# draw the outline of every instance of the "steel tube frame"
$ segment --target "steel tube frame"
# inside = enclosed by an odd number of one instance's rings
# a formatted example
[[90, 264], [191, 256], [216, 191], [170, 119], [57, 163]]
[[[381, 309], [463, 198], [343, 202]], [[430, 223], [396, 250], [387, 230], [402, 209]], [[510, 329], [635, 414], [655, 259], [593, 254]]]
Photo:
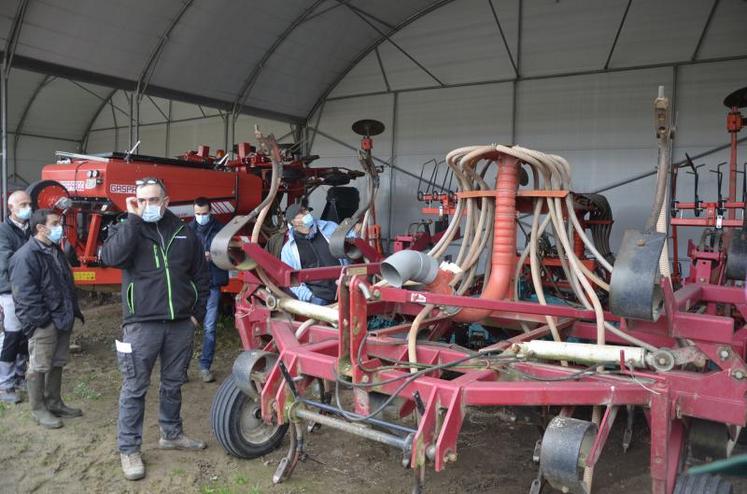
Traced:
[[[355, 265], [341, 269], [338, 329], [313, 324], [298, 340], [294, 333], [300, 323], [269, 318], [270, 312], [255, 304], [250, 292], [236, 307], [240, 315], [239, 332], [246, 349], [262, 347], [277, 352], [302, 393], [306, 383], [318, 378], [334, 381], [341, 375], [348, 376], [354, 384], [370, 386], [355, 390], [355, 413], [366, 416], [371, 411], [367, 391], [400, 395], [412, 411], [414, 392], [422, 396], [424, 406], [413, 442], [411, 465], [418, 468], [431, 457], [437, 472], [455, 458], [457, 438], [468, 406], [516, 406], [639, 405], [650, 409], [652, 435], [651, 458], [652, 490], [658, 494], [671, 493], [683, 444], [682, 416], [688, 416], [743, 426], [747, 420], [747, 379], [738, 379], [738, 373], [746, 370], [744, 358], [747, 329], [735, 330], [732, 318], [685, 312], [694, 303], [716, 301], [738, 305], [747, 303], [747, 297], [741, 288], [706, 285], [689, 285], [675, 293], [665, 284], [666, 317], [655, 323], [622, 321], [621, 329], [642, 338], [647, 335], [659, 344], [674, 346], [675, 338], [687, 337], [719, 367], [715, 370], [700, 372], [673, 371], [669, 372], [633, 371], [622, 367], [618, 374], [574, 375], [578, 368], [532, 362], [518, 362], [503, 371], [489, 365], [484, 354], [474, 358], [473, 364], [483, 362], [481, 367], [456, 365], [450, 369], [462, 375], [454, 379], [442, 379], [438, 371], [420, 376], [398, 389], [411, 374], [405, 369], [376, 369], [378, 362], [407, 360], [407, 348], [403, 340], [386, 333], [375, 335], [366, 332], [366, 321], [369, 316], [380, 312], [416, 313], [427, 302], [440, 306], [484, 308], [522, 314], [548, 315], [565, 318], [563, 324], [573, 331], [593, 328], [594, 312], [559, 306], [544, 306], [527, 302], [487, 301], [474, 298], [432, 294], [401, 289], [370, 286], [356, 271], [365, 266]], [[286, 421], [283, 412], [292, 403], [277, 365], [269, 374], [261, 393], [262, 416], [266, 420]], [[422, 342], [416, 349], [421, 363], [454, 363], [468, 356], [462, 349]], [[519, 379], [501, 380], [502, 372], [518, 372]], [[429, 333], [435, 334], [442, 321], [435, 321]], [[287, 279], [306, 277], [302, 272], [287, 275]], [[597, 456], [604, 442], [602, 436], [595, 446]], [[729, 358], [719, 357], [724, 348], [730, 348]], [[271, 337], [270, 345], [263, 344], [259, 336]], [[604, 314], [608, 321], [618, 321], [612, 314]], [[540, 379], [554, 379], [550, 385]]]
[[313, 422], [356, 435], [406, 451], [409, 447], [409, 442], [407, 438], [403, 438], [399, 436], [358, 425], [333, 417], [301, 408], [293, 410], [292, 414], [301, 419]]

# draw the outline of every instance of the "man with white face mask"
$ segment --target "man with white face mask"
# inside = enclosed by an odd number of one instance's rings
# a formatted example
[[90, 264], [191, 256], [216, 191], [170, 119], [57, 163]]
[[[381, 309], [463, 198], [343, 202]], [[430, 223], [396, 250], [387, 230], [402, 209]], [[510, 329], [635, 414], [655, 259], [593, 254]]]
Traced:
[[42, 427], [51, 429], [60, 428], [63, 424], [59, 417], [69, 418], [82, 416], [81, 410], [66, 406], [61, 397], [62, 371], [69, 358], [70, 338], [75, 318], [84, 319], [79, 307], [71, 269], [59, 245], [63, 232], [60, 215], [48, 209], [40, 209], [33, 213], [30, 223], [30, 228], [34, 235], [10, 260], [10, 278], [17, 316], [29, 341], [29, 366], [27, 376], [27, 385], [32, 418]]
[[21, 330], [21, 324], [16, 315], [15, 306], [13, 302], [9, 273], [9, 263], [11, 256], [21, 248], [28, 240], [30, 236], [29, 220], [32, 212], [30, 196], [24, 191], [16, 191], [9, 196], [8, 201], [10, 215], [0, 226], [0, 306], [2, 306], [4, 333], [0, 333], [0, 401], [8, 403], [17, 403], [22, 400], [16, 390], [25, 385], [24, 371], [28, 354], [26, 337]]
[[[300, 203], [294, 203], [286, 208], [285, 217], [289, 227], [288, 238], [281, 251], [281, 260], [295, 269], [310, 268], [345, 265], [348, 261], [333, 257], [329, 249], [329, 239], [338, 226], [335, 222], [316, 219], [311, 215], [311, 209]], [[337, 299], [337, 286], [335, 280], [320, 280], [303, 283], [290, 289], [299, 300], [313, 303], [319, 305], [329, 305]]]
[[146, 395], [155, 361], [160, 358], [159, 420], [161, 436], [158, 448], [196, 450], [206, 448], [205, 442], [188, 438], [183, 431], [181, 413], [181, 390], [192, 354], [194, 330], [204, 319], [209, 288], [209, 276], [203, 248], [195, 233], [168, 209], [169, 199], [164, 185], [158, 178], [145, 178], [136, 182], [136, 197], [127, 198], [128, 219], [112, 227], [102, 249], [101, 257], [104, 264], [122, 269], [123, 340], [116, 342], [118, 364], [123, 377], [119, 406], [117, 443], [125, 479], [136, 480], [145, 477], [145, 469], [140, 452], [142, 437]]
[[210, 370], [213, 360], [215, 345], [215, 336], [221, 296], [221, 286], [228, 284], [229, 279], [228, 272], [215, 265], [211, 260], [209, 251], [212, 240], [224, 225], [216, 219], [211, 213], [209, 200], [203, 196], [194, 200], [194, 220], [188, 225], [195, 233], [199, 237], [204, 250], [206, 260], [209, 264], [210, 280], [210, 290], [203, 327], [204, 333], [202, 351], [199, 363], [201, 379], [205, 382], [214, 382], [214, 376]]

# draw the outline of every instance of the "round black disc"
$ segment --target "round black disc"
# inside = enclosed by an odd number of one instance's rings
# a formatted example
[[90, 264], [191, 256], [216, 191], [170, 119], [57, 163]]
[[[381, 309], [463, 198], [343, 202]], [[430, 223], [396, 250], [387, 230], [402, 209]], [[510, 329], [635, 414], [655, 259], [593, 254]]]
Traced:
[[363, 136], [375, 136], [380, 134], [384, 132], [385, 128], [384, 124], [379, 121], [371, 119], [363, 119], [353, 123], [352, 130], [357, 134]]
[[728, 108], [736, 107], [739, 108], [743, 108], [747, 107], [747, 87], [744, 87], [733, 92], [727, 96], [724, 100], [724, 105]]

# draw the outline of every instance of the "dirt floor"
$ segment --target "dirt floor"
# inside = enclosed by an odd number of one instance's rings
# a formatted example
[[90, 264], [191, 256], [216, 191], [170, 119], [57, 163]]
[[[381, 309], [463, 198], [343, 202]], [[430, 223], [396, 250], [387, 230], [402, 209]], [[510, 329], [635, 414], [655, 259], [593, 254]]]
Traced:
[[[34, 424], [27, 404], [0, 407], [0, 492], [171, 493], [227, 494], [232, 493], [402, 493], [411, 491], [413, 473], [400, 467], [400, 457], [388, 447], [324, 428], [308, 437], [309, 459], [298, 467], [289, 481], [273, 487], [271, 478], [286, 446], [263, 458], [251, 461], [240, 460], [227, 455], [212, 435], [209, 414], [212, 398], [220, 383], [227, 375], [239, 348], [238, 339], [228, 320], [219, 328], [215, 369], [217, 382], [205, 385], [197, 377], [197, 361], [190, 366], [190, 382], [183, 387], [183, 415], [188, 435], [208, 441], [208, 450], [194, 453], [162, 451], [157, 448], [158, 432], [157, 393], [158, 373], [154, 372], [146, 410], [143, 453], [148, 475], [143, 481], [129, 482], [123, 479], [115, 444], [117, 405], [120, 381], [114, 350], [114, 338], [120, 335], [120, 305], [107, 305], [87, 308], [87, 325], [76, 328], [74, 340], [81, 348], [72, 358], [65, 375], [64, 395], [67, 402], [84, 409], [84, 418], [66, 420], [64, 429], [45, 431]], [[532, 462], [532, 451], [539, 434], [536, 427], [506, 417], [506, 411], [479, 411], [470, 414], [461, 435], [458, 462], [440, 473], [427, 472], [426, 492], [453, 493], [527, 493], [538, 467]], [[604, 451], [594, 479], [594, 493], [647, 492], [649, 488], [647, 428], [641, 417], [637, 420], [633, 444], [626, 454], [621, 450], [624, 417], [618, 422]], [[735, 492], [747, 494], [747, 480], [735, 485]], [[198, 341], [194, 357], [200, 355]]]

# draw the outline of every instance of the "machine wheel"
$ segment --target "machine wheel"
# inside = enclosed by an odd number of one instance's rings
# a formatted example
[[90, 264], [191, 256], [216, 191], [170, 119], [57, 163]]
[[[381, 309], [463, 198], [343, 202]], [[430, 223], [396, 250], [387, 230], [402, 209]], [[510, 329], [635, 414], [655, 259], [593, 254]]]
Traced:
[[235, 382], [233, 376], [229, 376], [222, 384], [214, 397], [211, 409], [211, 421], [214, 433], [218, 441], [228, 454], [245, 459], [253, 459], [267, 454], [274, 450], [281, 442], [288, 429], [288, 424], [278, 425], [270, 425], [261, 420], [259, 403], [240, 391]]
[[719, 476], [715, 476], [707, 474], [694, 475], [680, 474], [677, 479], [673, 494], [733, 494], [733, 486], [730, 481], [724, 479]]
[[69, 200], [69, 194], [66, 188], [58, 182], [53, 180], [43, 180], [34, 182], [27, 187], [26, 192], [30, 195], [33, 209], [66, 209], [65, 201]]
[[577, 494], [588, 492], [588, 487], [583, 479], [585, 460], [591, 448], [598, 431], [597, 425], [592, 422], [568, 417], [555, 416], [550, 422], [545, 430], [542, 438], [539, 457], [540, 471], [547, 482], [556, 489]]

